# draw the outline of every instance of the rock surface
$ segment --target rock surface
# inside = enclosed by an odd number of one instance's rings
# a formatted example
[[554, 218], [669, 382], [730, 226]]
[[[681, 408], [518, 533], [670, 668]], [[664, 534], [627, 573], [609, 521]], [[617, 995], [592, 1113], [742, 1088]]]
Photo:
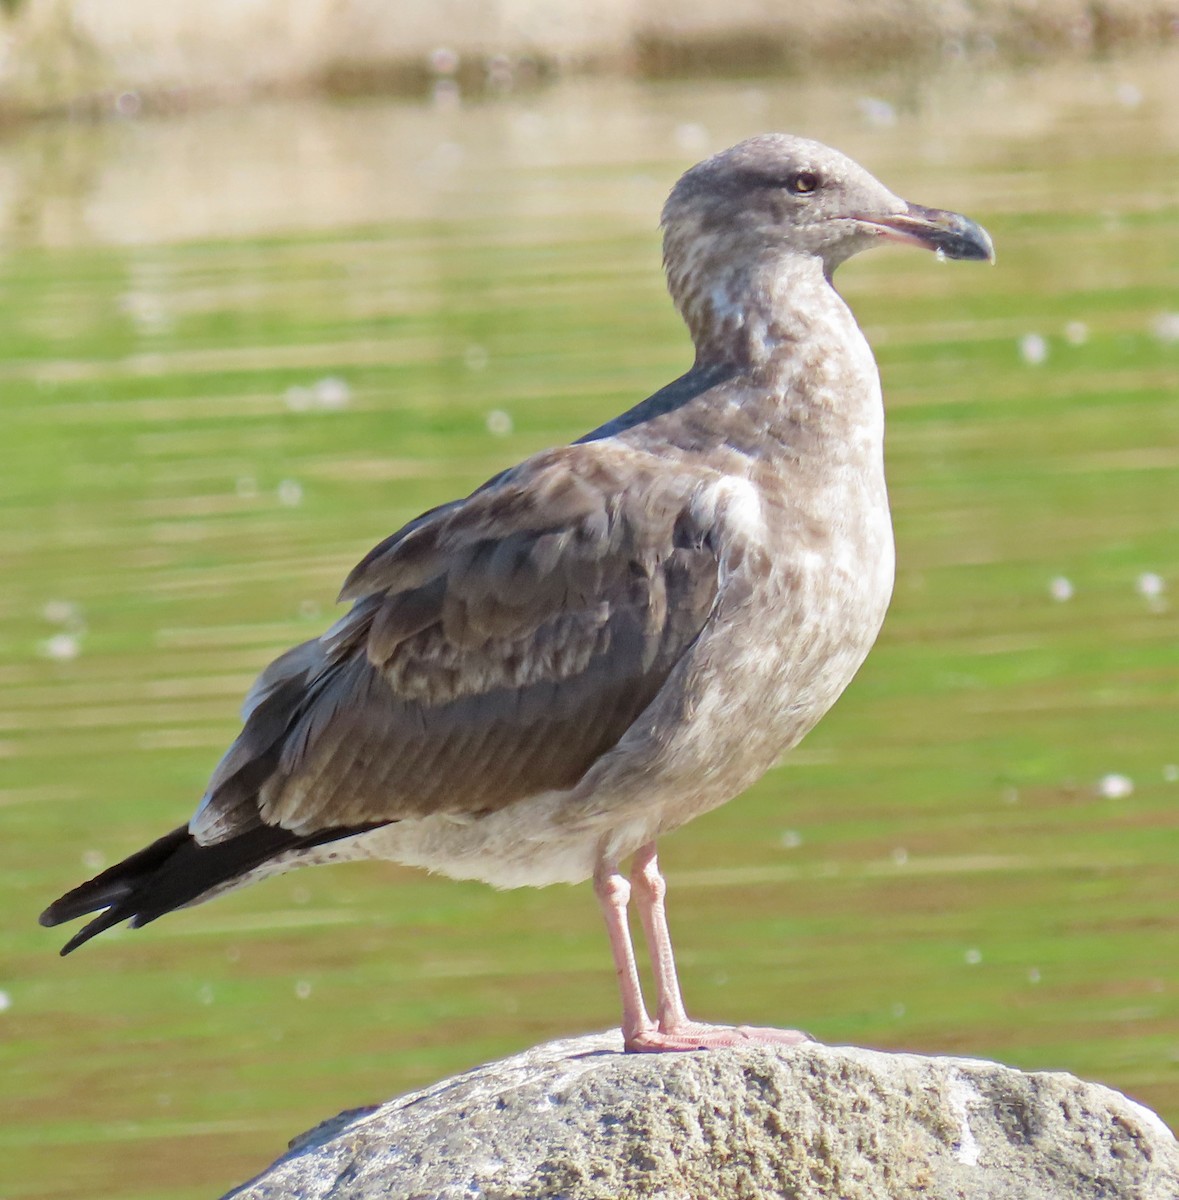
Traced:
[[1061, 1073], [1025, 1073], [986, 1061], [897, 1054], [815, 1044], [783, 1050], [758, 1048], [647, 1056], [622, 1054], [617, 1032], [548, 1043], [369, 1109], [344, 1113], [295, 1140], [288, 1154], [223, 1200], [367, 1200], [378, 1197], [411, 1200], [611, 1200], [615, 1198], [855, 1200], [1179, 1200], [1179, 1144], [1157, 1115], [1114, 1091]]

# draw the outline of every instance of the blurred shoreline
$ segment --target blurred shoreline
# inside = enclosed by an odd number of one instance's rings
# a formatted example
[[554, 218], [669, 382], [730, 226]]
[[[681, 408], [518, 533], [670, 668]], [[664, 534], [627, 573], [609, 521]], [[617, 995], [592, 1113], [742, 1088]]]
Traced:
[[370, 0], [212, 0], [161, 5], [156, 0], [6, 0], [0, 11], [0, 123], [57, 114], [126, 116], [234, 103], [260, 96], [477, 95], [526, 90], [556, 76], [590, 73], [643, 78], [671, 78], [698, 75], [803, 75], [827, 70], [858, 75], [902, 62], [935, 65], [947, 60], [1038, 61], [1065, 56], [1096, 56], [1117, 47], [1179, 44], [1179, 2], [1171, 0], [976, 0], [972, 3], [933, 0], [733, 0], [721, 5], [692, 0], [404, 0], [383, 4]]
[[[1078, 202], [1066, 177], [1047, 198], [1028, 194], [1028, 177], [1045, 144], [1082, 145], [1089, 161], [1167, 162], [1179, 149], [1179, 42], [1163, 52], [1139, 50], [1097, 59], [1062, 58], [1032, 67], [1000, 64], [985, 70], [968, 61], [917, 73], [903, 67], [869, 77], [814, 73], [799, 79], [673, 81], [654, 85], [620, 77], [562, 77], [540, 92], [512, 92], [493, 101], [443, 95], [427, 101], [388, 98], [340, 103], [314, 97], [202, 106], [159, 120], [143, 112], [109, 120], [52, 120], [15, 127], [0, 142], [0, 250], [110, 246], [156, 247], [179, 243], [263, 238], [295, 231], [316, 236], [415, 223], [507, 221], [519, 234], [542, 242], [553, 229], [627, 229], [653, 239], [668, 181], [692, 162], [750, 133], [781, 127], [836, 143], [864, 162], [887, 163], [896, 178], [914, 180], [933, 169], [952, 181], [955, 206], [987, 215], [1038, 208], [1071, 213]], [[1137, 188], [1117, 197], [1119, 212], [1159, 203], [1159, 190]], [[995, 164], [994, 180], [978, 193], [965, 165], [983, 160]], [[943, 127], [955, 130], [953, 139], [933, 137]]]

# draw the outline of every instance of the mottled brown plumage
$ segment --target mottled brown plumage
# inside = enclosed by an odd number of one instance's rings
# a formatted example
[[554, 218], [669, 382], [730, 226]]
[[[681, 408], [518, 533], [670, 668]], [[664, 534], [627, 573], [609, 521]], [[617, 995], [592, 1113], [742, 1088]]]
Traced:
[[[353, 607], [325, 636], [293, 649], [265, 670], [247, 699], [242, 732], [219, 764], [193, 821], [54, 903], [41, 918], [47, 925], [105, 909], [66, 945], [66, 952], [123, 918], [137, 924], [296, 864], [380, 856], [506, 887], [594, 878], [622, 987], [626, 1045], [644, 1051], [724, 1044], [752, 1035], [787, 1041], [798, 1034], [701, 1026], [687, 1020], [679, 997], [654, 849], [657, 837], [741, 792], [814, 725], [853, 677], [880, 628], [892, 589], [893, 549], [883, 469], [883, 411], [872, 353], [830, 279], [840, 262], [883, 237], [915, 242], [959, 258], [991, 258], [986, 233], [959, 215], [908, 206], [843, 155], [803, 139], [771, 135], [740, 144], [687, 172], [663, 212], [669, 289], [693, 336], [697, 361], [687, 374], [578, 442], [535, 455], [466, 497], [426, 513], [376, 547], [351, 573], [340, 596]], [[651, 950], [659, 996], [654, 1020], [643, 1006], [625, 918], [632, 884]], [[618, 864], [634, 854], [630, 883]]]
[[[350, 576], [343, 595], [356, 601], [351, 611], [322, 641], [310, 671], [300, 658], [292, 663], [303, 684], [315, 676], [316, 703], [289, 720], [281, 757], [259, 792], [262, 819], [303, 833], [324, 823], [357, 824], [442, 814], [483, 815], [543, 791], [569, 788], [620, 738], [657, 693], [707, 619], [717, 592], [717, 562], [687, 501], [698, 478], [673, 471], [659, 458], [580, 445], [539, 454], [460, 506], [443, 509], [406, 536], [376, 550]], [[216, 780], [194, 830], [205, 840], [231, 834], [241, 819], [238, 795], [227, 804]], [[240, 755], [247, 763], [259, 754], [254, 746]], [[249, 722], [242, 739], [251, 747]]]

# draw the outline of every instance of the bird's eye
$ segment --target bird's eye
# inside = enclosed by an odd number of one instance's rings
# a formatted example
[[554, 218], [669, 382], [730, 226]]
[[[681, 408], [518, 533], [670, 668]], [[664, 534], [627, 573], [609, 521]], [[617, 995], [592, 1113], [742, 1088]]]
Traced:
[[817, 173], [810, 171], [802, 171], [790, 176], [786, 182], [786, 188], [792, 195], [809, 195], [816, 191], [820, 182]]

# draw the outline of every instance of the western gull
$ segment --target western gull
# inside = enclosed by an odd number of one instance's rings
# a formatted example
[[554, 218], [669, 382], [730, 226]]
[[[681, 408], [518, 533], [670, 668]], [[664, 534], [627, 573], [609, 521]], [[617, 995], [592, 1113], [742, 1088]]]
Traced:
[[[425, 512], [375, 547], [348, 576], [340, 596], [352, 606], [328, 632], [285, 653], [265, 669], [245, 699], [242, 730], [218, 764], [193, 819], [52, 903], [40, 919], [47, 926], [99, 912], [64, 945], [63, 955], [124, 919], [135, 926], [298, 865], [378, 857], [504, 888], [593, 880], [620, 983], [625, 1047], [649, 1052], [804, 1038], [797, 1031], [706, 1025], [687, 1018], [676, 974], [656, 853], [657, 838], [740, 794], [811, 729], [851, 681], [879, 632], [893, 588], [894, 551], [883, 464], [884, 415], [878, 372], [869, 345], [831, 279], [842, 261], [884, 240], [912, 243], [952, 259], [994, 260], [990, 236], [966, 216], [905, 203], [845, 155], [811, 140], [774, 133], [745, 140], [686, 171], [663, 208], [664, 259], [670, 293], [696, 345], [690, 371], [574, 443], [539, 452], [462, 498]], [[656, 990], [653, 1015], [644, 1004], [627, 917], [632, 898], [646, 935]]]

